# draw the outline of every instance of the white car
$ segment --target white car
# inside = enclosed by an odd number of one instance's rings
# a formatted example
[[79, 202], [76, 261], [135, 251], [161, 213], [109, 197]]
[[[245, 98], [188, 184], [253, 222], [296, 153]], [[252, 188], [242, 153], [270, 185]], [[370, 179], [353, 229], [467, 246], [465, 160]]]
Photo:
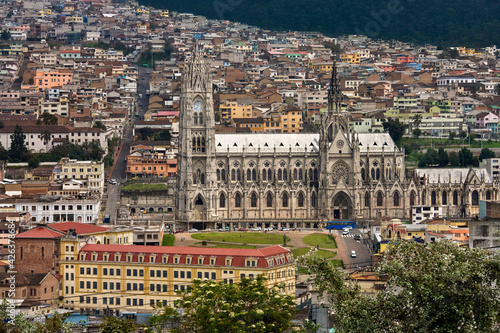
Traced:
[[253, 230], [251, 231], [262, 231], [262, 228], [260, 227], [256, 227], [251, 229]]
[[352, 258], [356, 258], [356, 251], [352, 250], [354, 251], [351, 251], [351, 256]]
[[110, 179], [109, 182], [109, 184], [114, 185], [118, 184], [117, 183], [115, 179]]
[[348, 235], [349, 233], [349, 229], [344, 229], [342, 235]]
[[187, 232], [191, 233], [195, 233], [199, 231], [198, 230], [194, 228], [192, 229], [191, 229]]

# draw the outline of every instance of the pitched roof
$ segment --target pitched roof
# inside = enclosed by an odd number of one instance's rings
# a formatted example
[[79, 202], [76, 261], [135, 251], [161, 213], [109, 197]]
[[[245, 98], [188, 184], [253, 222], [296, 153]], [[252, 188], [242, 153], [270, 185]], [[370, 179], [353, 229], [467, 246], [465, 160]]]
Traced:
[[150, 257], [156, 255], [153, 263], [158, 264], [163, 264], [163, 255], [168, 255], [168, 260], [165, 264], [174, 264], [174, 256], [179, 258], [178, 264], [187, 264], [187, 257], [191, 257], [193, 265], [198, 264], [198, 258], [203, 258], [203, 264], [208, 265], [210, 258], [215, 258], [215, 266], [226, 266], [225, 258], [232, 258], [231, 266], [243, 267], [246, 265], [245, 260], [252, 257], [258, 261], [255, 267], [269, 267], [267, 259], [273, 259], [284, 256], [284, 262], [281, 263], [276, 260], [276, 265], [293, 262], [293, 256], [289, 250], [278, 245], [260, 249], [240, 249], [218, 248], [182, 247], [149, 246], [135, 245], [88, 244], [86, 244], [80, 251], [80, 253], [84, 252], [86, 255], [84, 260], [88, 261], [92, 260], [92, 253], [97, 253], [96, 261], [103, 261], [103, 256], [105, 253], [109, 254], [108, 261], [115, 262], [114, 254], [118, 253], [122, 254], [119, 262], [126, 262], [127, 253], [132, 255], [131, 262], [139, 262], [139, 254], [144, 254], [144, 259], [142, 262], [150, 263]]
[[69, 222], [53, 223], [50, 224], [50, 227], [59, 231], [65, 233], [70, 229], [75, 229], [76, 234], [85, 234], [101, 232], [107, 231], [109, 228], [99, 226], [90, 224], [74, 222], [70, 221]]
[[60, 238], [65, 234], [62, 232], [51, 230], [43, 226], [38, 227], [19, 234], [15, 237], [18, 238]]

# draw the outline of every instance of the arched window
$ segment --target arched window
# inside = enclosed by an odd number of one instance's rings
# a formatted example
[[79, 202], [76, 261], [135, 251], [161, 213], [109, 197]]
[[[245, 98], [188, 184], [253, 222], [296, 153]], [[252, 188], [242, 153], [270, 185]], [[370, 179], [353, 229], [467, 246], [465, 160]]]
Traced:
[[309, 180], [312, 181], [313, 179], [313, 171], [311, 167], [309, 170]]
[[203, 114], [201, 113], [198, 114], [199, 124], [202, 125], [203, 123]]
[[488, 189], [488, 191], [486, 191], [486, 200], [491, 200], [491, 193]]
[[263, 169], [262, 172], [262, 180], [265, 181], [267, 180], [267, 173], [266, 169]]
[[282, 197], [282, 207], [288, 207], [288, 194], [285, 192]]
[[303, 173], [302, 169], [299, 169], [299, 179], [300, 181], [303, 180]]
[[312, 207], [316, 207], [317, 203], [317, 196], [315, 192], [312, 192], [311, 197], [311, 205]]
[[365, 204], [364, 202], [365, 207], [370, 207], [370, 196], [369, 192], [365, 192], [365, 199], [364, 197], [365, 201], [364, 199]]
[[220, 208], [224, 208], [226, 204], [226, 200], [225, 195], [224, 193], [221, 193], [220, 198], [220, 202], [219, 204]]
[[298, 172], [297, 169], [294, 169], [293, 172], [293, 180], [297, 180], [298, 176]]
[[380, 168], [377, 168], [376, 171], [376, 180], [379, 180], [380, 178]]
[[416, 205], [415, 204], [415, 192], [412, 190], [410, 193], [410, 206]]
[[395, 191], [397, 192], [394, 192], [393, 200], [393, 204], [396, 208], [397, 207], [400, 205], [400, 196], [399, 192]]
[[232, 169], [231, 172], [231, 181], [235, 181], [236, 179], [236, 173], [235, 169]]
[[220, 181], [220, 170], [218, 169], [217, 168], [216, 173], [217, 181]]
[[448, 192], [444, 191], [442, 193], [442, 205], [447, 205], [447, 193]]
[[373, 167], [371, 170], [371, 179], [374, 180], [376, 179], [375, 174], [375, 170]]
[[298, 197], [298, 207], [303, 207], [304, 205], [304, 196], [302, 192], [299, 192]]
[[205, 176], [203, 172], [200, 177], [201, 183], [201, 184], [205, 184]]
[[235, 207], [237, 208], [241, 208], [241, 197], [240, 193], [236, 193], [235, 198]]
[[474, 190], [472, 193], [472, 204], [473, 206], [477, 206], [479, 203], [479, 196], [477, 190]]
[[247, 169], [247, 181], [251, 181], [251, 170], [249, 169]]
[[433, 191], [431, 193], [431, 205], [436, 205], [436, 193], [437, 192]]
[[256, 169], [252, 169], [252, 180], [255, 181], [256, 181], [256, 173], [257, 173]]
[[272, 181], [272, 173], [271, 169], [268, 169], [268, 181]]
[[422, 192], [422, 203], [420, 204], [425, 205], [426, 203], [426, 191], [425, 188]]
[[318, 169], [315, 168], [314, 171], [314, 180], [317, 181], [318, 179]]
[[226, 181], [226, 174], [224, 169], [222, 169], [221, 172], [221, 177], [222, 181]]
[[271, 193], [268, 193], [267, 196], [267, 207], [272, 207], [273, 205], [273, 198]]
[[282, 179], [282, 170], [280, 169], [278, 169], [277, 174], [278, 181], [281, 181]]
[[457, 191], [454, 191], [453, 194], [453, 205], [458, 205], [458, 195]]
[[283, 180], [286, 181], [288, 180], [288, 173], [286, 168], [284, 168], [283, 171]]
[[361, 176], [363, 181], [365, 181], [365, 170], [363, 167], [361, 170]]
[[377, 197], [377, 206], [379, 207], [383, 206], [383, 196], [381, 192], [378, 192]]
[[241, 181], [241, 173], [240, 169], [237, 169], [236, 174], [237, 172], [237, 178], [236, 176], [237, 180], [237, 181]]
[[257, 196], [254, 191], [251, 196], [251, 207], [257, 207]]

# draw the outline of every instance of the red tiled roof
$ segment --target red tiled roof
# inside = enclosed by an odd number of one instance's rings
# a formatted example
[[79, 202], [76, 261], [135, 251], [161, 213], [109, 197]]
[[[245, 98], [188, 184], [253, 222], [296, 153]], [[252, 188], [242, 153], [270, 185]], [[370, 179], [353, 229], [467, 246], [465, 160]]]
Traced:
[[74, 222], [69, 221], [71, 222], [51, 223], [50, 226], [51, 228], [56, 229], [60, 231], [65, 233], [70, 229], [75, 229], [76, 233], [79, 234], [86, 234], [99, 232], [103, 232], [109, 229], [109, 228], [99, 226], [90, 224]]
[[56, 231], [51, 230], [45, 227], [41, 226], [19, 234], [15, 237], [18, 238], [61, 238], [64, 234], [64, 233]]
[[[174, 264], [174, 257], [179, 256], [179, 260], [178, 264], [187, 264], [186, 257], [191, 256], [191, 264], [198, 265], [198, 257], [204, 257], [203, 264], [209, 265], [211, 257], [216, 257], [215, 266], [226, 266], [225, 259], [229, 258], [233, 259], [230, 266], [245, 267], [245, 261], [248, 257], [257, 259], [257, 265], [254, 267], [269, 267], [267, 260], [273, 258], [284, 255], [284, 263], [289, 263], [293, 261], [293, 257], [289, 250], [278, 245], [260, 249], [241, 249], [219, 248], [181, 247], [157, 246], [127, 245], [95, 244], [86, 244], [80, 251], [80, 253], [85, 252], [85, 261], [92, 261], [91, 256], [93, 252], [97, 253], [97, 261], [103, 261], [103, 253], [109, 254], [108, 261], [114, 263], [114, 253], [121, 253], [120, 262], [126, 262], [127, 254], [132, 254], [132, 262], [135, 263], [139, 262], [138, 257], [141, 252], [144, 256], [143, 262], [150, 263], [150, 256], [156, 254], [154, 264], [159, 264], [163, 263], [162, 255], [168, 255], [168, 260], [166, 264]], [[273, 265], [281, 265], [282, 263], [275, 260]], [[287, 257], [290, 253], [290, 262]]]

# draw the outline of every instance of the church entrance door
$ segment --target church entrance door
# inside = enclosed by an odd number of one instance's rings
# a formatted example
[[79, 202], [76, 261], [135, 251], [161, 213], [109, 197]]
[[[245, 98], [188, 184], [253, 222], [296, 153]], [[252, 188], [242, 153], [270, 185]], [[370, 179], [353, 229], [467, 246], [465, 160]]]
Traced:
[[335, 220], [348, 220], [352, 219], [352, 203], [348, 195], [343, 192], [339, 192], [333, 199], [332, 206], [333, 218]]
[[200, 193], [196, 198], [195, 201], [195, 211], [194, 209], [195, 216], [195, 220], [203, 220], [205, 219], [206, 207], [204, 198], [203, 198]]

